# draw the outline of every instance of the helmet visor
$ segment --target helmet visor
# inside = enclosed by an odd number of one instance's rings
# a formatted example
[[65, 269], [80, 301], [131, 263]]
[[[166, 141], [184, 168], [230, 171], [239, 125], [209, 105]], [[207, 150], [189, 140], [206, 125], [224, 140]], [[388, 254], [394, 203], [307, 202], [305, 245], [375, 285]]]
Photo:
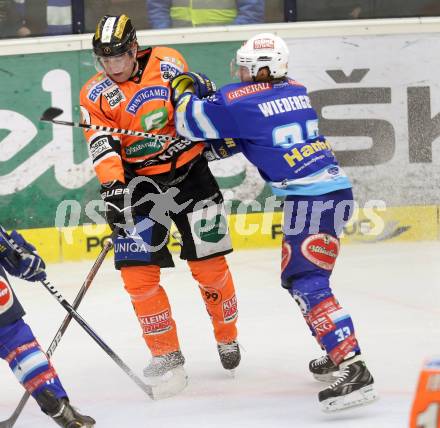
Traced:
[[239, 80], [239, 71], [238, 73], [239, 67], [236, 62], [236, 57], [233, 57], [230, 62], [230, 77], [234, 80]]
[[233, 57], [231, 61], [230, 62], [230, 75], [233, 80], [237, 80], [242, 82], [251, 81], [252, 79], [252, 74], [250, 69], [248, 66], [238, 63], [238, 57]]
[[123, 72], [127, 67], [132, 68], [133, 59], [135, 55], [136, 50], [134, 47], [119, 55], [109, 56], [99, 56], [95, 54], [94, 55], [95, 69], [99, 72], [103, 71], [107, 74], [115, 74]]
[[230, 73], [231, 77], [233, 80], [237, 80], [243, 82], [251, 81], [252, 79], [251, 73], [248, 67], [246, 66], [237, 64], [236, 59], [235, 57], [231, 60], [230, 65]]

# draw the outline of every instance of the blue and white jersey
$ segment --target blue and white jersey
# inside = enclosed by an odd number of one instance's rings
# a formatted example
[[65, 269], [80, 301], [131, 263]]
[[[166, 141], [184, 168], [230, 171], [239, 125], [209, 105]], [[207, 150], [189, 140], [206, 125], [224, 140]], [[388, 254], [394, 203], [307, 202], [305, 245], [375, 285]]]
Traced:
[[271, 186], [275, 195], [320, 195], [351, 187], [350, 181], [338, 164], [330, 145], [323, 136], [319, 134], [317, 113], [312, 107], [305, 87], [292, 79], [288, 78], [282, 82], [274, 84], [245, 82], [226, 85], [220, 89], [212, 96], [202, 100], [193, 95], [181, 97], [175, 111], [176, 131], [184, 137], [193, 140], [233, 138], [236, 146], [233, 150], [229, 150], [230, 154], [239, 151], [253, 164], [258, 168], [261, 175]]

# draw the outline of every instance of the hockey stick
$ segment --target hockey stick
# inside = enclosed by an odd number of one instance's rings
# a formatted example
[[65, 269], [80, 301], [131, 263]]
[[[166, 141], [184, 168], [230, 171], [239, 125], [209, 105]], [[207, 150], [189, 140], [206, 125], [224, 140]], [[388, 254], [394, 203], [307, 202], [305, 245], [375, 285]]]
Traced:
[[44, 111], [40, 119], [40, 121], [48, 122], [60, 125], [83, 128], [88, 129], [132, 136], [143, 137], [153, 139], [160, 143], [171, 142], [186, 142], [186, 140], [179, 138], [164, 135], [148, 133], [144, 132], [124, 129], [110, 127], [99, 125], [86, 124], [82, 123], [59, 120], [55, 119], [62, 114], [64, 110], [54, 107], [50, 107]]
[[54, 297], [64, 308], [93, 339], [112, 359], [151, 399], [155, 399], [152, 386], [144, 383], [121, 359], [100, 337], [71, 305], [53, 285], [47, 280], [42, 280], [41, 283]]
[[148, 395], [151, 399], [156, 400], [167, 398], [175, 395], [186, 387], [188, 379], [183, 367], [179, 367], [172, 373], [172, 377], [160, 383], [153, 385], [149, 385], [143, 382], [121, 359], [100, 337], [57, 290], [46, 280], [42, 280], [42, 284], [78, 323], [121, 369], [133, 380], [140, 389]]
[[[72, 305], [75, 310], [77, 309], [90, 286], [95, 276], [102, 264], [106, 256], [113, 246], [113, 239], [118, 235], [119, 228], [115, 228], [109, 239], [105, 243], [101, 251], [86, 278]], [[7, 420], [0, 422], [0, 428], [12, 428], [23, 410], [31, 395], [27, 390], [23, 395], [20, 401], [12, 415]], [[46, 353], [47, 357], [50, 359], [55, 351], [62, 337], [69, 325], [72, 319], [72, 314], [67, 314], [53, 339]]]
[[[78, 323], [92, 338], [116, 363], [150, 398], [154, 399], [151, 385], [146, 385], [117, 355], [100, 337], [81, 316], [53, 285], [52, 286], [48, 280], [45, 279], [40, 281], [40, 282], [54, 297]], [[26, 252], [27, 250], [18, 245], [12, 238], [8, 236], [4, 230], [0, 227], [0, 231], [4, 239], [4, 243], [10, 247], [13, 251], [12, 255], [18, 258], [23, 258], [30, 257], [32, 254]], [[18, 260], [10, 260], [13, 264], [18, 265]]]
[[[182, 367], [174, 369], [172, 377], [161, 382], [155, 385], [149, 385], [144, 383], [93, 330], [88, 324], [52, 285], [47, 281], [40, 281], [43, 285], [59, 302], [64, 307], [71, 317], [75, 319], [80, 325], [116, 363], [151, 399], [156, 400], [167, 398], [175, 395], [186, 387], [188, 380], [186, 373]], [[0, 234], [5, 238], [5, 242], [16, 253], [16, 257], [26, 257], [25, 250], [16, 244], [14, 240], [9, 237], [0, 225]], [[6, 421], [0, 423], [0, 428], [11, 428], [20, 414], [21, 410], [17, 412], [18, 408], [14, 413], [18, 413], [11, 426], [7, 423], [14, 415]], [[119, 231], [116, 227], [111, 236], [116, 237]], [[59, 333], [57, 333], [49, 349], [51, 348]], [[52, 354], [56, 348], [56, 344], [52, 351]], [[101, 263], [105, 256], [103, 254]], [[23, 405], [24, 406], [28, 398], [27, 398]], [[99, 267], [97, 266], [95, 274]], [[109, 249], [113, 246], [110, 244]], [[57, 342], [61, 339], [61, 335]], [[97, 261], [94, 266], [97, 265]]]

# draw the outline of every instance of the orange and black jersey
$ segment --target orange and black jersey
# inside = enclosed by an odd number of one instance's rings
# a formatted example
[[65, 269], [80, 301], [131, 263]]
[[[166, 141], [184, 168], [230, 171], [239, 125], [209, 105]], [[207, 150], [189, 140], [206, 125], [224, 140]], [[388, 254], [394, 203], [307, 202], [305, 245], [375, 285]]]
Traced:
[[[188, 67], [182, 55], [174, 49], [166, 47], [154, 47], [139, 52], [137, 57], [139, 64], [139, 72], [126, 82], [118, 83], [113, 81], [102, 72], [96, 74], [84, 85], [80, 93], [81, 114], [83, 123], [92, 124], [172, 136], [176, 135], [173, 118], [174, 109], [170, 101], [170, 80], [176, 75], [186, 71]], [[153, 139], [115, 134], [99, 131], [85, 130], [89, 151], [97, 177], [101, 183], [117, 180], [125, 183], [125, 171], [127, 167], [138, 175], [155, 175], [169, 172], [173, 167], [179, 168], [199, 156], [203, 149], [203, 143], [188, 144], [167, 142], [159, 143]]]

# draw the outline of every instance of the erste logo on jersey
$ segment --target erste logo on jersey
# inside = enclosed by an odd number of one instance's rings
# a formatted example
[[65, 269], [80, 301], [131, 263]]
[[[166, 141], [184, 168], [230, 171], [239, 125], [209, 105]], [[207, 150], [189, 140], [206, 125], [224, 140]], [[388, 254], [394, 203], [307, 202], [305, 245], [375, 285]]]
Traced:
[[160, 100], [169, 101], [169, 88], [164, 86], [152, 86], [143, 88], [134, 94], [127, 106], [126, 111], [134, 116], [140, 108], [147, 102], [154, 100]]
[[255, 50], [264, 49], [274, 49], [274, 40], [272, 39], [266, 38], [264, 39], [258, 39], [254, 40], [253, 45]]
[[110, 88], [114, 85], [114, 82], [108, 77], [103, 80], [98, 81], [97, 83], [92, 82], [92, 85], [87, 95], [88, 99], [89, 99], [93, 102], [95, 102], [98, 98], [100, 94]]
[[181, 61], [176, 58], [170, 57], [164, 57], [160, 62], [160, 70], [161, 76], [163, 81], [167, 82], [171, 80], [176, 76], [184, 71], [184, 65]]

